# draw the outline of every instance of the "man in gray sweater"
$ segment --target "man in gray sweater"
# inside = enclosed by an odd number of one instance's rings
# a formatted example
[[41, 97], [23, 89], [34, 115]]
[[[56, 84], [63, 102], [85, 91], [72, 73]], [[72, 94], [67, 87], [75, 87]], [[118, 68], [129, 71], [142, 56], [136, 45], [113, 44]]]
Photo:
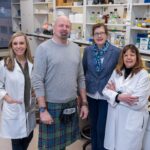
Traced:
[[88, 111], [85, 87], [85, 80], [80, 55], [80, 51], [79, 46], [72, 42], [68, 41], [68, 37], [70, 33], [71, 29], [71, 24], [69, 20], [66, 16], [59, 16], [56, 20], [54, 25], [53, 32], [53, 37], [39, 45], [36, 51], [34, 67], [32, 78], [32, 82], [38, 102], [39, 106], [40, 118], [41, 121], [39, 127], [39, 140], [38, 144], [39, 150], [64, 150], [66, 146], [70, 144], [76, 140], [79, 136], [79, 126], [77, 108], [77, 92], [78, 90], [81, 98], [80, 117], [83, 119], [87, 118]]

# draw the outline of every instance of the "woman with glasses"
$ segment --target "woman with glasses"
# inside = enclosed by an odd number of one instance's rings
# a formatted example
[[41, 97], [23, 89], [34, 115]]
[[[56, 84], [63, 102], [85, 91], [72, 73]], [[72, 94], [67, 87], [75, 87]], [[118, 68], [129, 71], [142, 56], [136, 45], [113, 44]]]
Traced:
[[83, 65], [86, 81], [87, 97], [89, 105], [90, 122], [91, 126], [91, 134], [92, 150], [105, 150], [104, 146], [104, 142], [105, 128], [107, 112], [108, 104], [105, 96], [103, 96], [102, 91], [105, 86], [107, 83], [113, 71], [116, 66], [120, 52], [119, 48], [118, 48], [111, 44], [108, 40], [108, 31], [107, 27], [103, 24], [101, 23], [100, 23], [93, 25], [92, 32], [94, 42], [93, 45], [86, 47], [84, 51], [83, 60]]

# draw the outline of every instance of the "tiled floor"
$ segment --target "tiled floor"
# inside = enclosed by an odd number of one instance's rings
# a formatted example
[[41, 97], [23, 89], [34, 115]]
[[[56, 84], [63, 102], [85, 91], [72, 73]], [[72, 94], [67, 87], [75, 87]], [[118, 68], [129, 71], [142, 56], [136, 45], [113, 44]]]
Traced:
[[[82, 140], [78, 140], [74, 143], [66, 148], [66, 150], [81, 150], [84, 148], [82, 148], [84, 143], [87, 141], [83, 139]], [[35, 129], [34, 133], [34, 137], [31, 142], [29, 146], [28, 150], [37, 150], [37, 146], [38, 134], [38, 124], [37, 127]], [[11, 147], [11, 145], [10, 140], [1, 139], [0, 137], [0, 150], [12, 150]], [[90, 145], [89, 145], [86, 150], [91, 150], [91, 149]]]

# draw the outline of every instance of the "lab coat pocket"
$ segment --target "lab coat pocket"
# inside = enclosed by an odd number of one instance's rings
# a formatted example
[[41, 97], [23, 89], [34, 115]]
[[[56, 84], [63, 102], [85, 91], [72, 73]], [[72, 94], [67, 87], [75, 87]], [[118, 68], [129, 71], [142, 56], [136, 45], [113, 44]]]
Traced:
[[17, 119], [20, 113], [19, 112], [20, 108], [19, 110], [19, 105], [21, 104], [6, 104], [4, 108], [3, 106], [3, 114], [5, 118], [10, 119]]
[[125, 127], [127, 130], [134, 131], [140, 131], [138, 132], [142, 131], [145, 123], [144, 121], [144, 117], [143, 112], [133, 111], [135, 110], [130, 110], [127, 116], [126, 124]]

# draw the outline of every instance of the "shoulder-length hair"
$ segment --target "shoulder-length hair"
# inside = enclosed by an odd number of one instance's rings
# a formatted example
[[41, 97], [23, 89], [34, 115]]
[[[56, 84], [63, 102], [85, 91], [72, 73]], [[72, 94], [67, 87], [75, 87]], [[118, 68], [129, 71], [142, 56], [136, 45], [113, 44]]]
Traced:
[[135, 45], [131, 44], [127, 45], [126, 45], [121, 52], [120, 57], [118, 63], [116, 67], [116, 72], [121, 75], [122, 75], [122, 71], [125, 67], [124, 63], [123, 59], [124, 61], [123, 57], [124, 59], [124, 55], [128, 50], [132, 50], [130, 51], [136, 54], [136, 61], [135, 65], [134, 65], [132, 70], [131, 73], [131, 77], [135, 74], [139, 72], [140, 70], [144, 68], [144, 66], [142, 62], [141, 56], [138, 49]]
[[9, 55], [4, 59], [5, 65], [6, 66], [8, 70], [13, 71], [15, 66], [15, 60], [13, 60], [17, 57], [16, 56], [13, 49], [12, 50], [12, 45], [13, 41], [16, 37], [23, 36], [25, 39], [26, 45], [25, 58], [31, 62], [32, 63], [33, 63], [33, 59], [31, 55], [31, 52], [28, 40], [26, 35], [22, 32], [17, 32], [13, 34], [9, 42], [8, 48], [9, 50]]

